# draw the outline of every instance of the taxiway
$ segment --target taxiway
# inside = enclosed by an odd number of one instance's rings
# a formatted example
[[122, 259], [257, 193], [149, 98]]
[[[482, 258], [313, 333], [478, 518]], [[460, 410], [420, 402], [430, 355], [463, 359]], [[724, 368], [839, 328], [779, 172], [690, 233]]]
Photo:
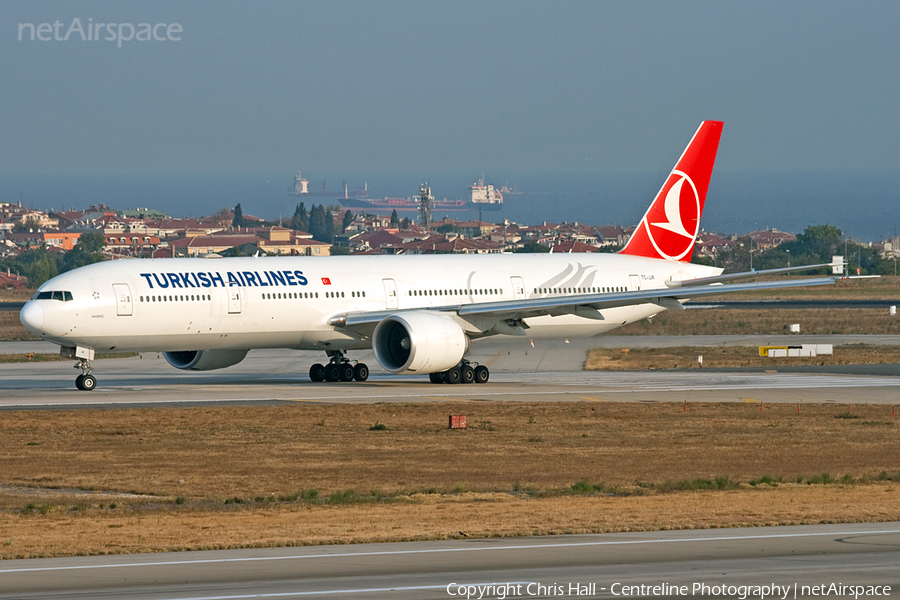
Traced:
[[[777, 586], [790, 589], [789, 598], [825, 596], [803, 592], [805, 586], [877, 586], [890, 597], [900, 590], [900, 523], [883, 523], [612, 534], [501, 539], [485, 539], [166, 554], [3, 561], [0, 565], [0, 598], [29, 599], [111, 597], [135, 600], [238, 600], [253, 598], [381, 598], [402, 599], [465, 598], [469, 586], [520, 586], [514, 598], [578, 598], [571, 586], [594, 585], [590, 598], [622, 597], [623, 586], [709, 586]], [[740, 597], [737, 589], [732, 594], [710, 593], [703, 596]], [[484, 598], [499, 598], [496, 588]]]
[[[221, 371], [189, 372], [175, 370], [158, 353], [145, 353], [136, 357], [93, 361], [100, 386], [92, 392], [77, 392], [73, 383], [76, 373], [68, 362], [0, 363], [0, 409], [160, 405], [191, 405], [213, 403], [259, 403], [312, 402], [335, 403], [483, 401], [773, 402], [854, 403], [894, 404], [900, 393], [900, 365], [880, 365], [755, 369], [588, 372], [582, 370], [586, 351], [593, 347], [636, 347], [640, 345], [735, 345], [778, 344], [784, 336], [673, 336], [665, 338], [603, 336], [591, 339], [516, 345], [477, 344], [470, 358], [491, 368], [491, 380], [485, 385], [434, 385], [424, 377], [395, 376], [380, 370], [370, 352], [356, 352], [350, 357], [367, 362], [373, 372], [366, 383], [311, 383], [306, 374], [309, 364], [322, 361], [322, 353], [281, 350], [253, 350], [242, 363]], [[898, 336], [831, 336], [815, 338], [820, 343], [897, 343]], [[9, 343], [0, 345], [0, 353], [13, 351]], [[793, 343], [807, 338], [790, 336]]]

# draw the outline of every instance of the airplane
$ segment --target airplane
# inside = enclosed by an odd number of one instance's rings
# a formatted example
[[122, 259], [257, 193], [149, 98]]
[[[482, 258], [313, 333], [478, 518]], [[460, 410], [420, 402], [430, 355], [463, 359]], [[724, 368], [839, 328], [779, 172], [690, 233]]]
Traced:
[[503, 336], [513, 339], [563, 339], [594, 336], [667, 310], [681, 310], [689, 299], [744, 290], [831, 284], [834, 277], [780, 281], [727, 283], [739, 279], [836, 265], [812, 265], [724, 275], [721, 268], [690, 263], [723, 126], [721, 121], [703, 121], [623, 249], [616, 253], [571, 254], [413, 255], [224, 258], [218, 255], [189, 258], [115, 260], [89, 265], [61, 274], [43, 284], [21, 310], [20, 321], [35, 336], [60, 345], [60, 354], [76, 360], [78, 390], [92, 390], [98, 385], [90, 363], [96, 351], [159, 352], [176, 369], [200, 371], [224, 368], [240, 363], [251, 349], [275, 348], [325, 351], [330, 361], [311, 365], [308, 376], [313, 382], [366, 381], [369, 367], [346, 357], [349, 351], [371, 349], [381, 367], [392, 374], [427, 375], [432, 383], [487, 383], [491, 374], [486, 366], [471, 363], [465, 356], [473, 344], [486, 337]]

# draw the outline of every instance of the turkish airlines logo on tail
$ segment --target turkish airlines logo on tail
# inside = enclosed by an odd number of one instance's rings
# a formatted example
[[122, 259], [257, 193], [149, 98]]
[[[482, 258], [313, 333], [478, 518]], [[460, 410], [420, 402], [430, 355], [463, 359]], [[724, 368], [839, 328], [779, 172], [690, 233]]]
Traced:
[[679, 260], [683, 258], [691, 251], [698, 232], [699, 219], [701, 212], [699, 195], [693, 181], [686, 173], [676, 170], [672, 172], [653, 205], [645, 217], [644, 224], [649, 238], [655, 249], [664, 258]]

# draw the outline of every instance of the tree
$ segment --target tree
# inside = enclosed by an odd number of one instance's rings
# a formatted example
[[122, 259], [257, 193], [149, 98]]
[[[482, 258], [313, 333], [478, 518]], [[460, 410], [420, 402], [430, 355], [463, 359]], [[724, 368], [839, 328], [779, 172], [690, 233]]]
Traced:
[[396, 209], [393, 209], [390, 218], [390, 223], [391, 227], [399, 227], [400, 223], [400, 221]]
[[59, 272], [65, 272], [83, 266], [103, 261], [102, 251], [106, 246], [104, 234], [97, 232], [82, 233], [73, 249], [61, 255], [57, 261]]
[[242, 208], [239, 202], [234, 209], [234, 216], [232, 222], [232, 226], [236, 228], [245, 227], [246, 223], [242, 213]]
[[44, 248], [35, 248], [24, 252], [20, 254], [16, 261], [16, 266], [28, 280], [29, 287], [35, 289], [50, 279], [58, 274], [58, 270], [56, 258], [51, 252]]
[[327, 210], [325, 206], [319, 206], [313, 205], [310, 211], [309, 222], [309, 232], [315, 240], [328, 243], [333, 243], [335, 232], [335, 228], [333, 215]]
[[[786, 267], [789, 259], [792, 266], [827, 263], [831, 261], [832, 255], [844, 255], [844, 246], [842, 230], [830, 225], [809, 226], [793, 240], [784, 242], [775, 247], [759, 253], [754, 252], [753, 266], [756, 270]], [[848, 250], [856, 249], [856, 244], [850, 244]], [[831, 272], [827, 268], [820, 273]], [[739, 270], [748, 270], [742, 266]]]
[[750, 236], [744, 236], [737, 239], [735, 244], [727, 250], [718, 253], [716, 260], [716, 266], [724, 268], [724, 272], [729, 273], [746, 272], [750, 270], [751, 266], [751, 248], [754, 251], [752, 265], [754, 269], [758, 270], [764, 267], [758, 247], [754, 247]]
[[230, 248], [225, 251], [221, 254], [226, 257], [245, 257], [257, 255], [261, 256], [265, 256], [266, 252], [262, 250], [255, 244], [250, 242]]
[[309, 232], [310, 223], [309, 222], [310, 217], [302, 201], [300, 204], [296, 206], [291, 222], [291, 228], [298, 231]]
[[410, 222], [409, 218], [405, 217], [399, 220], [399, 228], [402, 229], [408, 229], [410, 225]]
[[348, 209], [343, 213], [342, 228], [342, 232], [346, 230], [350, 225], [354, 221], [355, 217], [354, 213]]
[[32, 217], [28, 217], [23, 223], [16, 223], [13, 227], [13, 232], [19, 233], [26, 232], [41, 231], [41, 225], [39, 221]]
[[325, 216], [326, 212], [323, 206], [312, 205], [309, 214], [309, 227], [308, 231], [316, 241], [330, 241], [330, 239], [326, 239], [325, 222]]
[[522, 248], [518, 248], [513, 252], [520, 253], [550, 253], [550, 248], [546, 246], [540, 244], [534, 241], [527, 241], [523, 243]]
[[334, 243], [335, 229], [334, 216], [330, 210], [326, 209], [324, 217], [324, 232], [322, 241], [330, 243]]
[[213, 215], [214, 222], [217, 226], [223, 228], [227, 228], [233, 219], [231, 210], [227, 208], [222, 208]]

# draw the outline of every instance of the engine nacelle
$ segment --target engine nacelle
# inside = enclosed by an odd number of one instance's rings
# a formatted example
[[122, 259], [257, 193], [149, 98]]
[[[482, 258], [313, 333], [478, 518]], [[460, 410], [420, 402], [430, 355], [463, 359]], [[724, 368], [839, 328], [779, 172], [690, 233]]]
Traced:
[[220, 369], [235, 365], [243, 360], [249, 350], [203, 350], [201, 351], [190, 351], [164, 352], [163, 355], [169, 364], [178, 369], [200, 371]]
[[376, 359], [383, 368], [395, 374], [414, 373], [431, 373], [447, 370], [457, 365], [467, 350], [469, 341], [461, 326], [450, 318], [421, 311], [392, 315], [379, 322], [374, 331], [373, 338], [373, 348]]

